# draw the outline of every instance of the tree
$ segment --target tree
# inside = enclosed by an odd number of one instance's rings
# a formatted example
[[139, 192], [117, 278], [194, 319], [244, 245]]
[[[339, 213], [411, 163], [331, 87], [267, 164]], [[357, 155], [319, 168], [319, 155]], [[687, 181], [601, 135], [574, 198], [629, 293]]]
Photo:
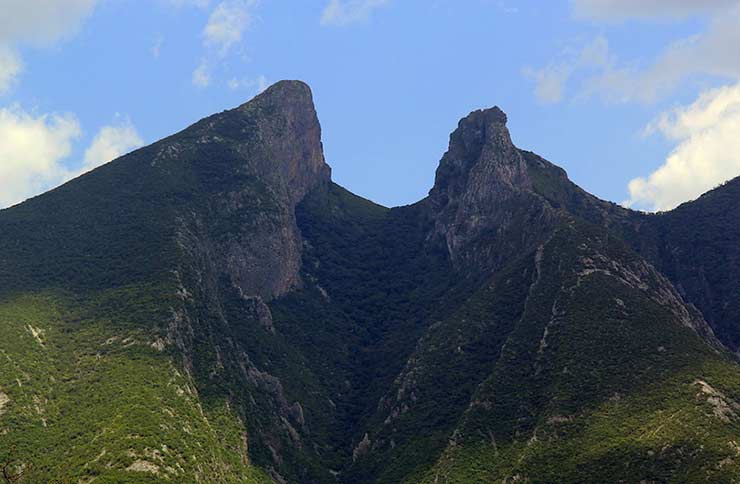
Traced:
[[13, 484], [21, 481], [30, 468], [30, 467], [19, 463], [13, 459], [16, 450], [14, 446], [6, 460], [1, 466], [3, 479], [6, 484]]

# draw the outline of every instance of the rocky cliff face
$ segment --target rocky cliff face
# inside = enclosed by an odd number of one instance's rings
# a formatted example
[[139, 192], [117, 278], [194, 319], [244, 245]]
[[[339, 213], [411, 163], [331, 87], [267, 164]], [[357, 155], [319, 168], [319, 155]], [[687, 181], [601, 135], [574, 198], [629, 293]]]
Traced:
[[[271, 187], [277, 186], [284, 190], [288, 199], [294, 206], [301, 201], [306, 194], [318, 186], [327, 183], [331, 176], [331, 170], [324, 158], [321, 136], [321, 128], [313, 102], [311, 90], [305, 83], [298, 81], [282, 81], [273, 85], [249, 102], [226, 115], [251, 119], [244, 123], [239, 134], [234, 133], [236, 138], [244, 138], [247, 133], [251, 138], [260, 142], [260, 146], [246, 144], [237, 148], [244, 161], [241, 168], [269, 181]], [[207, 132], [213, 128], [209, 125], [203, 127]]]
[[[304, 242], [296, 221], [296, 207], [309, 192], [325, 189], [329, 184], [331, 171], [324, 159], [321, 141], [321, 130], [308, 86], [298, 81], [283, 81], [271, 87], [251, 101], [237, 108], [203, 120], [176, 137], [175, 148], [163, 147], [164, 152], [173, 151], [172, 164], [186, 164], [203, 191], [200, 200], [178, 210], [176, 238], [182, 255], [178, 269], [182, 293], [190, 295], [183, 300], [169, 338], [186, 358], [186, 363], [201, 392], [225, 396], [252, 430], [253, 449], [270, 457], [262, 463], [279, 483], [284, 474], [302, 480], [299, 462], [315, 452], [303, 444], [308, 432], [301, 402], [289, 399], [281, 371], [295, 371], [295, 354], [289, 349], [276, 358], [290, 361], [271, 361], [263, 356], [285, 344], [275, 327], [269, 302], [304, 288], [301, 272]], [[198, 341], [210, 341], [207, 347], [201, 347]]]
[[205, 119], [160, 146], [155, 163], [187, 164], [206, 196], [196, 210], [182, 213], [182, 233], [193, 233], [201, 246], [206, 247], [219, 273], [228, 275], [234, 287], [245, 297], [258, 297], [266, 301], [279, 296], [300, 285], [301, 242], [295, 220], [295, 207], [310, 190], [329, 182], [331, 170], [324, 159], [321, 141], [321, 130], [308, 86], [298, 81], [283, 81], [271, 87], [251, 101], [235, 109]]
[[460, 121], [456, 130], [451, 134], [448, 151], [444, 155], [437, 170], [435, 184], [430, 194], [435, 203], [435, 207], [446, 215], [455, 208], [483, 211], [487, 211], [485, 207], [487, 201], [503, 200], [512, 193], [531, 186], [523, 157], [513, 144], [507, 126], [507, 115], [497, 107], [485, 110], [474, 111]]
[[540, 232], [530, 228], [552, 223], [553, 213], [534, 196], [532, 182], [524, 156], [513, 144], [506, 123], [508, 118], [498, 107], [476, 111], [463, 118], [451, 136], [448, 150], [444, 155], [437, 170], [435, 184], [430, 192], [428, 200], [434, 214], [435, 228], [432, 238], [441, 238], [454, 260], [463, 265], [494, 268], [515, 249], [509, 242], [514, 238], [530, 247], [539, 239]]

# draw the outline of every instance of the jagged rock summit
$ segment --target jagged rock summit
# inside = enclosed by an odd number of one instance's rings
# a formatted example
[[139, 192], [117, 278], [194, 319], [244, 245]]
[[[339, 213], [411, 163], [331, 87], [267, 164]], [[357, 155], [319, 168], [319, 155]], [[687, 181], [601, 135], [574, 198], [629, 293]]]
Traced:
[[292, 202], [296, 203], [302, 199], [306, 193], [317, 186], [330, 180], [331, 170], [324, 159], [321, 137], [321, 129], [314, 105], [311, 91], [308, 85], [300, 81], [281, 81], [271, 86], [251, 101], [237, 108], [237, 113], [259, 119], [262, 123], [259, 127], [261, 139], [270, 140], [271, 151], [260, 161], [265, 172], [275, 172], [276, 165], [291, 195]]
[[512, 188], [525, 188], [530, 185], [525, 164], [522, 156], [512, 142], [507, 126], [507, 116], [499, 107], [484, 110], [474, 111], [460, 121], [456, 130], [452, 133], [448, 150], [443, 157], [437, 170], [435, 184], [431, 192], [433, 198], [439, 198], [441, 203], [447, 200], [456, 198], [464, 192], [473, 192], [477, 197], [486, 198], [480, 191], [501, 186]]
[[50, 192], [0, 213], [0, 465], [22, 471], [26, 482], [386, 484], [604, 482], [735, 483], [740, 479], [740, 367], [737, 362], [740, 240], [740, 183], [734, 181], [675, 211], [659, 215], [641, 214], [598, 199], [570, 182], [562, 169], [512, 143], [504, 113], [498, 108], [476, 111], [461, 120], [441, 161], [429, 196], [412, 205], [389, 209], [358, 197], [333, 182], [322, 151], [321, 129], [307, 84], [283, 80], [240, 107], [210, 116], [176, 134], [120, 158]]

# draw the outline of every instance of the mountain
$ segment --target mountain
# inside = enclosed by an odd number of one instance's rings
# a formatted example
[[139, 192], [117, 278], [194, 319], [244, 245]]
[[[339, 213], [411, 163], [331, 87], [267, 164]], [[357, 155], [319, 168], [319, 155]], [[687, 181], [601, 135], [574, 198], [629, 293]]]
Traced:
[[440, 163], [430, 196], [412, 205], [388, 209], [364, 199], [333, 183], [322, 152], [321, 131], [308, 85], [284, 80], [238, 108], [211, 116], [170, 137], [118, 159], [52, 191], [0, 212], [0, 457], [7, 481], [37, 483], [354, 483], [735, 483], [740, 481], [740, 326], [738, 311], [740, 181], [735, 181], [671, 212], [645, 215], [599, 200], [570, 182], [562, 169], [512, 144], [505, 114], [497, 108], [473, 112], [461, 120]]

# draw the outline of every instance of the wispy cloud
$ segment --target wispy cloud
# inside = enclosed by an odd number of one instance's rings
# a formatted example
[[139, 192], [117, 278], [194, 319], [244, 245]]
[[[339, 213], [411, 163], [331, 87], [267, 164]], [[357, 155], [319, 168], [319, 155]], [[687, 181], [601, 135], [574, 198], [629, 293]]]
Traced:
[[564, 50], [558, 59], [541, 69], [525, 68], [524, 75], [536, 83], [535, 93], [540, 102], [551, 103], [560, 102], [564, 98], [568, 82], [575, 73], [581, 70], [598, 71], [611, 71], [614, 61], [609, 51], [608, 41], [601, 35], [585, 45], [579, 50], [569, 48]]
[[233, 78], [227, 81], [227, 86], [232, 90], [246, 89], [251, 90], [258, 94], [262, 92], [269, 87], [269, 83], [267, 79], [264, 75], [261, 75], [256, 78]]
[[[565, 91], [570, 91], [574, 97], [584, 98], [597, 96], [608, 102], [635, 102], [650, 103], [668, 95], [686, 80], [702, 76], [734, 81], [740, 79], [740, 57], [736, 52], [736, 46], [740, 44], [740, 0], [710, 0], [703, 2], [683, 0], [622, 1], [610, 0], [576, 0], [573, 5], [578, 15], [599, 20], [616, 20], [630, 18], [652, 19], [692, 14], [706, 16], [708, 20], [705, 30], [687, 38], [679, 39], [670, 44], [652, 62], [641, 59], [621, 59], [609, 52], [608, 43], [603, 41], [604, 51], [596, 62], [585, 62], [576, 54], [552, 62], [543, 68], [526, 70], [525, 74], [536, 82], [536, 93], [540, 99], [555, 102], [563, 100]], [[582, 48], [584, 52], [592, 47], [588, 46]]]
[[15, 50], [9, 47], [0, 45], [0, 95], [7, 93], [15, 82], [22, 69], [22, 63], [19, 56]]
[[202, 34], [204, 46], [206, 53], [192, 75], [192, 83], [199, 87], [206, 87], [210, 84], [212, 68], [228, 55], [232, 49], [242, 43], [244, 34], [252, 25], [255, 19], [255, 8], [259, 5], [259, 0], [224, 0], [217, 5], [211, 13]]
[[211, 80], [210, 69], [208, 65], [206, 60], [203, 60], [193, 72], [192, 75], [192, 83], [196, 86], [202, 88], [209, 87]]
[[567, 99], [584, 99], [598, 97], [609, 103], [637, 102], [647, 104], [663, 99], [690, 80], [699, 79], [726, 86], [702, 91], [695, 102], [662, 114], [647, 127], [646, 134], [660, 134], [676, 145], [661, 166], [648, 175], [631, 180], [628, 185], [629, 199], [623, 204], [636, 208], [652, 210], [667, 210], [696, 197], [717, 185], [740, 174], [740, 58], [736, 51], [740, 41], [740, 0], [571, 0], [576, 18], [600, 22], [620, 22], [638, 20], [648, 25], [652, 22], [676, 21], [691, 16], [703, 19], [701, 30], [694, 35], [671, 42], [653, 59], [624, 59], [615, 54], [604, 36], [565, 50], [546, 66], [538, 69], [524, 69], [524, 75], [534, 81], [536, 97], [544, 102], [554, 103]]
[[163, 0], [168, 4], [175, 7], [192, 7], [205, 8], [209, 6], [212, 0]]
[[161, 55], [161, 51], [164, 44], [164, 35], [158, 34], [155, 38], [153, 43], [150, 49], [151, 56], [155, 59], [159, 59]]
[[253, 10], [258, 4], [257, 0], [228, 0], [220, 3], [211, 14], [203, 33], [205, 44], [208, 47], [216, 48], [222, 56], [227, 54], [232, 47], [242, 41], [243, 34], [249, 28], [253, 21]]
[[329, 25], [342, 26], [366, 20], [369, 18], [373, 11], [390, 3], [390, 0], [330, 0], [322, 13], [321, 22], [322, 25]]

